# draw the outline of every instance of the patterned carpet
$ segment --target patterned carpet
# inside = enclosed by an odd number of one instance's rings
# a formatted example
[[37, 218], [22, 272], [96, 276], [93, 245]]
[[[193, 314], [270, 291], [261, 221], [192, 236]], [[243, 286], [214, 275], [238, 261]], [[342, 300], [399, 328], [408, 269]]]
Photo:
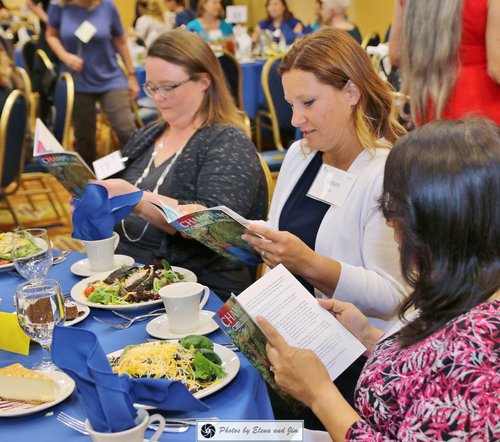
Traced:
[[[83, 252], [83, 247], [79, 241], [71, 238], [72, 229], [70, 217], [70, 198], [68, 193], [56, 180], [49, 177], [51, 187], [54, 191], [52, 194], [52, 200], [55, 204], [54, 208], [47, 195], [21, 196], [15, 195], [8, 198], [22, 227], [26, 228], [33, 227], [42, 227], [47, 228], [50, 238], [54, 245], [54, 248], [58, 249]], [[6, 208], [4, 203], [0, 203], [0, 231], [3, 232], [14, 230], [16, 226], [15, 222], [10, 212]], [[29, 188], [29, 183], [25, 186]], [[37, 184], [30, 184], [33, 186]]]

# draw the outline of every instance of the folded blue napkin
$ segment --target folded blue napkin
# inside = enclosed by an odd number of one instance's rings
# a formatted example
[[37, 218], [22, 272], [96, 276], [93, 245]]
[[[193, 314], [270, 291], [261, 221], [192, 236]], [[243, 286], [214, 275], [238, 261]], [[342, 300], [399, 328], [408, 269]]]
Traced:
[[117, 196], [109, 199], [107, 190], [104, 186], [93, 183], [88, 183], [81, 200], [73, 199], [74, 209], [72, 218], [73, 230], [72, 237], [77, 239], [86, 240], [99, 240], [108, 238], [113, 235], [113, 229], [116, 223], [123, 219], [131, 212], [141, 199], [143, 191], [141, 190], [127, 194]]
[[152, 406], [164, 410], [187, 411], [200, 411], [208, 409], [206, 405], [195, 398], [181, 382], [162, 379], [155, 379], [145, 378], [133, 379], [126, 376], [119, 376], [113, 372], [106, 356], [93, 332], [75, 327], [55, 326], [52, 343], [52, 357], [55, 364], [75, 381], [79, 399], [85, 410], [92, 428], [99, 432], [117, 432], [126, 430], [135, 426], [137, 411], [132, 404], [138, 403]]

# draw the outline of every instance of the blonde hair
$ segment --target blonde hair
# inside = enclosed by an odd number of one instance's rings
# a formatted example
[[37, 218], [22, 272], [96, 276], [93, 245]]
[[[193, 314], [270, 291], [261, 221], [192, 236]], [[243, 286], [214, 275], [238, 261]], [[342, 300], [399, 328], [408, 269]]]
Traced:
[[165, 33], [159, 36], [148, 49], [147, 57], [156, 57], [183, 68], [193, 81], [197, 81], [202, 74], [207, 74], [210, 79], [210, 83], [200, 107], [199, 113], [202, 117], [202, 127], [211, 124], [228, 125], [238, 127], [246, 133], [246, 128], [242, 114], [237, 108], [227, 85], [223, 71], [214, 53], [201, 35], [181, 29], [177, 29]]
[[163, 8], [162, 6], [158, 0], [148, 0], [147, 5], [147, 15], [149, 15], [153, 17], [157, 20], [163, 23], [165, 23], [165, 18]]
[[423, 123], [432, 119], [440, 119], [455, 83], [459, 67], [459, 49], [462, 31], [462, 0], [407, 0], [404, 7], [403, 49], [402, 54], [402, 92], [410, 97], [410, 104], [413, 120]]
[[397, 111], [390, 87], [380, 79], [373, 67], [367, 54], [355, 40], [343, 30], [325, 27], [301, 39], [295, 44], [283, 60], [280, 71], [283, 74], [293, 69], [297, 69], [314, 74], [321, 83], [331, 86], [341, 91], [346, 86], [349, 80], [359, 89], [360, 97], [353, 110], [353, 121], [358, 139], [363, 148], [368, 150], [374, 147], [391, 147], [394, 142], [407, 131], [397, 121]]
[[349, 7], [351, 3], [350, 0], [322, 0], [322, 4], [326, 6], [328, 8], [333, 9], [339, 13], [344, 13]]

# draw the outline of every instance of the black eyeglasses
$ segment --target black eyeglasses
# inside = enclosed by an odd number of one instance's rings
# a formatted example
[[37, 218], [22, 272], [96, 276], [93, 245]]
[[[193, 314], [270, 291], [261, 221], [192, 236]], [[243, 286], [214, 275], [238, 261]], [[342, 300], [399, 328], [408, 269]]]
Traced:
[[154, 99], [156, 92], [162, 98], [166, 99], [174, 96], [175, 89], [191, 81], [194, 77], [190, 77], [176, 84], [160, 86], [153, 86], [147, 83], [142, 86], [147, 96]]

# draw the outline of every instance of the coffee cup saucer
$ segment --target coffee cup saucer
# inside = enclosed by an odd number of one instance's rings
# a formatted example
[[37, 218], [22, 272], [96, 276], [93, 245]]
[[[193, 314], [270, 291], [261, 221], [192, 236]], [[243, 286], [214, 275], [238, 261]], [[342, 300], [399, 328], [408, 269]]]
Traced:
[[219, 328], [218, 324], [213, 320], [214, 312], [205, 310], [201, 310], [200, 313], [199, 325], [197, 329], [193, 331], [182, 333], [175, 333], [170, 331], [168, 323], [168, 315], [165, 314], [156, 318], [148, 323], [146, 327], [147, 333], [153, 337], [160, 339], [180, 339], [190, 335], [205, 335], [211, 333]]
[[[86, 257], [76, 262], [72, 265], [70, 269], [73, 274], [84, 277], [92, 276], [96, 274], [102, 273], [102, 271], [94, 271], [90, 269], [89, 261]], [[114, 264], [113, 268], [108, 271], [110, 272], [117, 269], [123, 265], [133, 265], [135, 261], [132, 257], [125, 255], [114, 255]]]

